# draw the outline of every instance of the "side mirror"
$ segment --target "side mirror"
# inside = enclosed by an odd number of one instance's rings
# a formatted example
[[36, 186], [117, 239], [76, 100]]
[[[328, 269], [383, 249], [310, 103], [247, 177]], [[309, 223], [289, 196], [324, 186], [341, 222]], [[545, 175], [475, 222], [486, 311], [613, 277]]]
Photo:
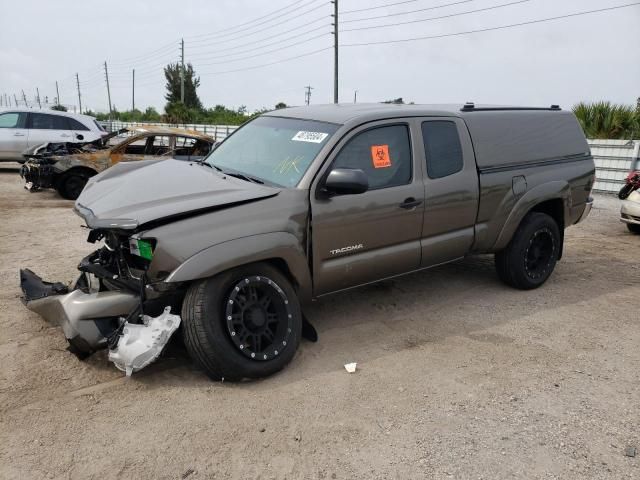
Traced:
[[331, 170], [325, 182], [324, 191], [330, 195], [336, 195], [359, 194], [366, 192], [369, 188], [368, 179], [365, 173], [360, 169], [355, 169], [337, 168], [332, 170]]

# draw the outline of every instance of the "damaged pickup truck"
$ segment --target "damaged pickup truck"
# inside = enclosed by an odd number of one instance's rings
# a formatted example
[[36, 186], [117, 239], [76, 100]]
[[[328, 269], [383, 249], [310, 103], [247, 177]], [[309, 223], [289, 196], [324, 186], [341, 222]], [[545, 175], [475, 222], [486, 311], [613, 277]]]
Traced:
[[83, 356], [108, 346], [110, 358], [129, 374], [155, 359], [179, 323], [189, 355], [214, 379], [258, 378], [281, 370], [295, 355], [303, 329], [303, 308], [311, 299], [482, 253], [494, 253], [498, 277], [508, 285], [522, 289], [538, 288], [548, 279], [562, 255], [564, 229], [584, 219], [591, 209], [595, 167], [585, 137], [573, 114], [557, 108], [519, 108], [360, 104], [291, 108], [265, 114], [241, 126], [202, 162], [148, 161], [121, 163], [90, 179], [74, 207], [90, 229], [88, 241], [102, 245], [79, 263], [80, 277], [73, 288], [44, 282], [27, 269], [20, 273], [26, 306], [51, 321], [60, 323], [73, 351]]
[[[200, 160], [210, 152], [215, 142], [213, 138], [195, 131], [166, 127], [149, 126], [130, 129], [122, 129], [98, 140], [90, 142], [45, 143], [32, 148], [22, 153], [26, 160], [21, 169], [20, 174], [26, 183], [25, 188], [32, 192], [45, 188], [54, 188], [63, 198], [76, 200], [89, 178], [119, 162], [129, 162], [156, 158], [167, 159]], [[109, 144], [109, 140], [118, 135], [127, 132], [132, 134], [114, 146]]]

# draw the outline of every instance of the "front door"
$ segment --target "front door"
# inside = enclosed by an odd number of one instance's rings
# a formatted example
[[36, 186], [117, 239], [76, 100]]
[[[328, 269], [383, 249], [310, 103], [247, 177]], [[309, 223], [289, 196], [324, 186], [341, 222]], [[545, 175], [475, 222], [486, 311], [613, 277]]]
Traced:
[[27, 113], [11, 112], [0, 113], [0, 160], [24, 160], [21, 154], [27, 147], [28, 132], [26, 128], [25, 129]]
[[[314, 295], [320, 295], [389, 277], [420, 268], [420, 241], [423, 217], [424, 191], [421, 165], [415, 161], [411, 129], [408, 121], [395, 120], [372, 123], [352, 131], [341, 140], [325, 168], [311, 190], [312, 242], [314, 277]], [[332, 168], [362, 169], [368, 177], [369, 190], [360, 194], [325, 197], [316, 193], [321, 190], [323, 180]]]

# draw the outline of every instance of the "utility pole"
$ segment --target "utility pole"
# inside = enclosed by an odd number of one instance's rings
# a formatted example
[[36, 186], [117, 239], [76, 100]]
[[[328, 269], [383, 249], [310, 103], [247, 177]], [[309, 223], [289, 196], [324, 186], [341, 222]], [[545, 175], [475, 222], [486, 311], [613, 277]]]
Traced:
[[184, 56], [184, 40], [182, 37], [181, 42], [181, 70], [180, 74], [181, 86], [181, 102], [184, 104], [185, 89], [184, 88], [185, 77]]
[[106, 83], [108, 96], [109, 112], [109, 119], [111, 122], [112, 108], [110, 92], [109, 79], [107, 66], [107, 62], [105, 60], [104, 64]]
[[76, 74], [77, 86], [78, 97], [79, 105], [79, 110], [81, 114], [82, 112], [81, 93], [80, 90], [79, 77], [77, 72]]
[[42, 108], [41, 103], [39, 91], [38, 87], [36, 88], [37, 94], [37, 101], [40, 109]]
[[305, 89], [305, 102], [307, 106], [310, 104], [311, 94], [311, 90], [314, 88], [310, 86], [306, 86]]
[[57, 81], [55, 82], [56, 86], [56, 103], [59, 107], [60, 103], [60, 99], [59, 92], [58, 83]]
[[338, 33], [338, 27], [339, 23], [338, 12], [338, 0], [333, 0], [330, 2], [334, 4], [334, 13], [332, 16], [334, 17], [334, 21], [332, 25], [334, 26], [334, 75], [334, 103], [339, 103], [338, 94], [338, 89], [339, 67], [339, 60]]
[[26, 96], [24, 90], [22, 90], [22, 95], [25, 106], [26, 107], [28, 107]]
[[354, 104], [357, 103], [357, 96], [358, 90], [354, 90]]
[[133, 69], [132, 72], [132, 111], [135, 110], [135, 69]]
[[3, 101], [4, 96], [7, 96], [5, 95], [3, 96], [0, 96], [0, 106], [4, 106]]

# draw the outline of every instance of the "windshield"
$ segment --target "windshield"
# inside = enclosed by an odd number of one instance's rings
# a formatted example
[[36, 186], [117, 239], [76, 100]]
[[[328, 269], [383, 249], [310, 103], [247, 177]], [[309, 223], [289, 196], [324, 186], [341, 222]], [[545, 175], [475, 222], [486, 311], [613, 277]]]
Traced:
[[248, 123], [219, 145], [205, 160], [208, 164], [231, 174], [236, 173], [280, 186], [289, 187], [296, 186], [319, 151], [340, 126], [333, 124], [304, 120], [262, 116]]

